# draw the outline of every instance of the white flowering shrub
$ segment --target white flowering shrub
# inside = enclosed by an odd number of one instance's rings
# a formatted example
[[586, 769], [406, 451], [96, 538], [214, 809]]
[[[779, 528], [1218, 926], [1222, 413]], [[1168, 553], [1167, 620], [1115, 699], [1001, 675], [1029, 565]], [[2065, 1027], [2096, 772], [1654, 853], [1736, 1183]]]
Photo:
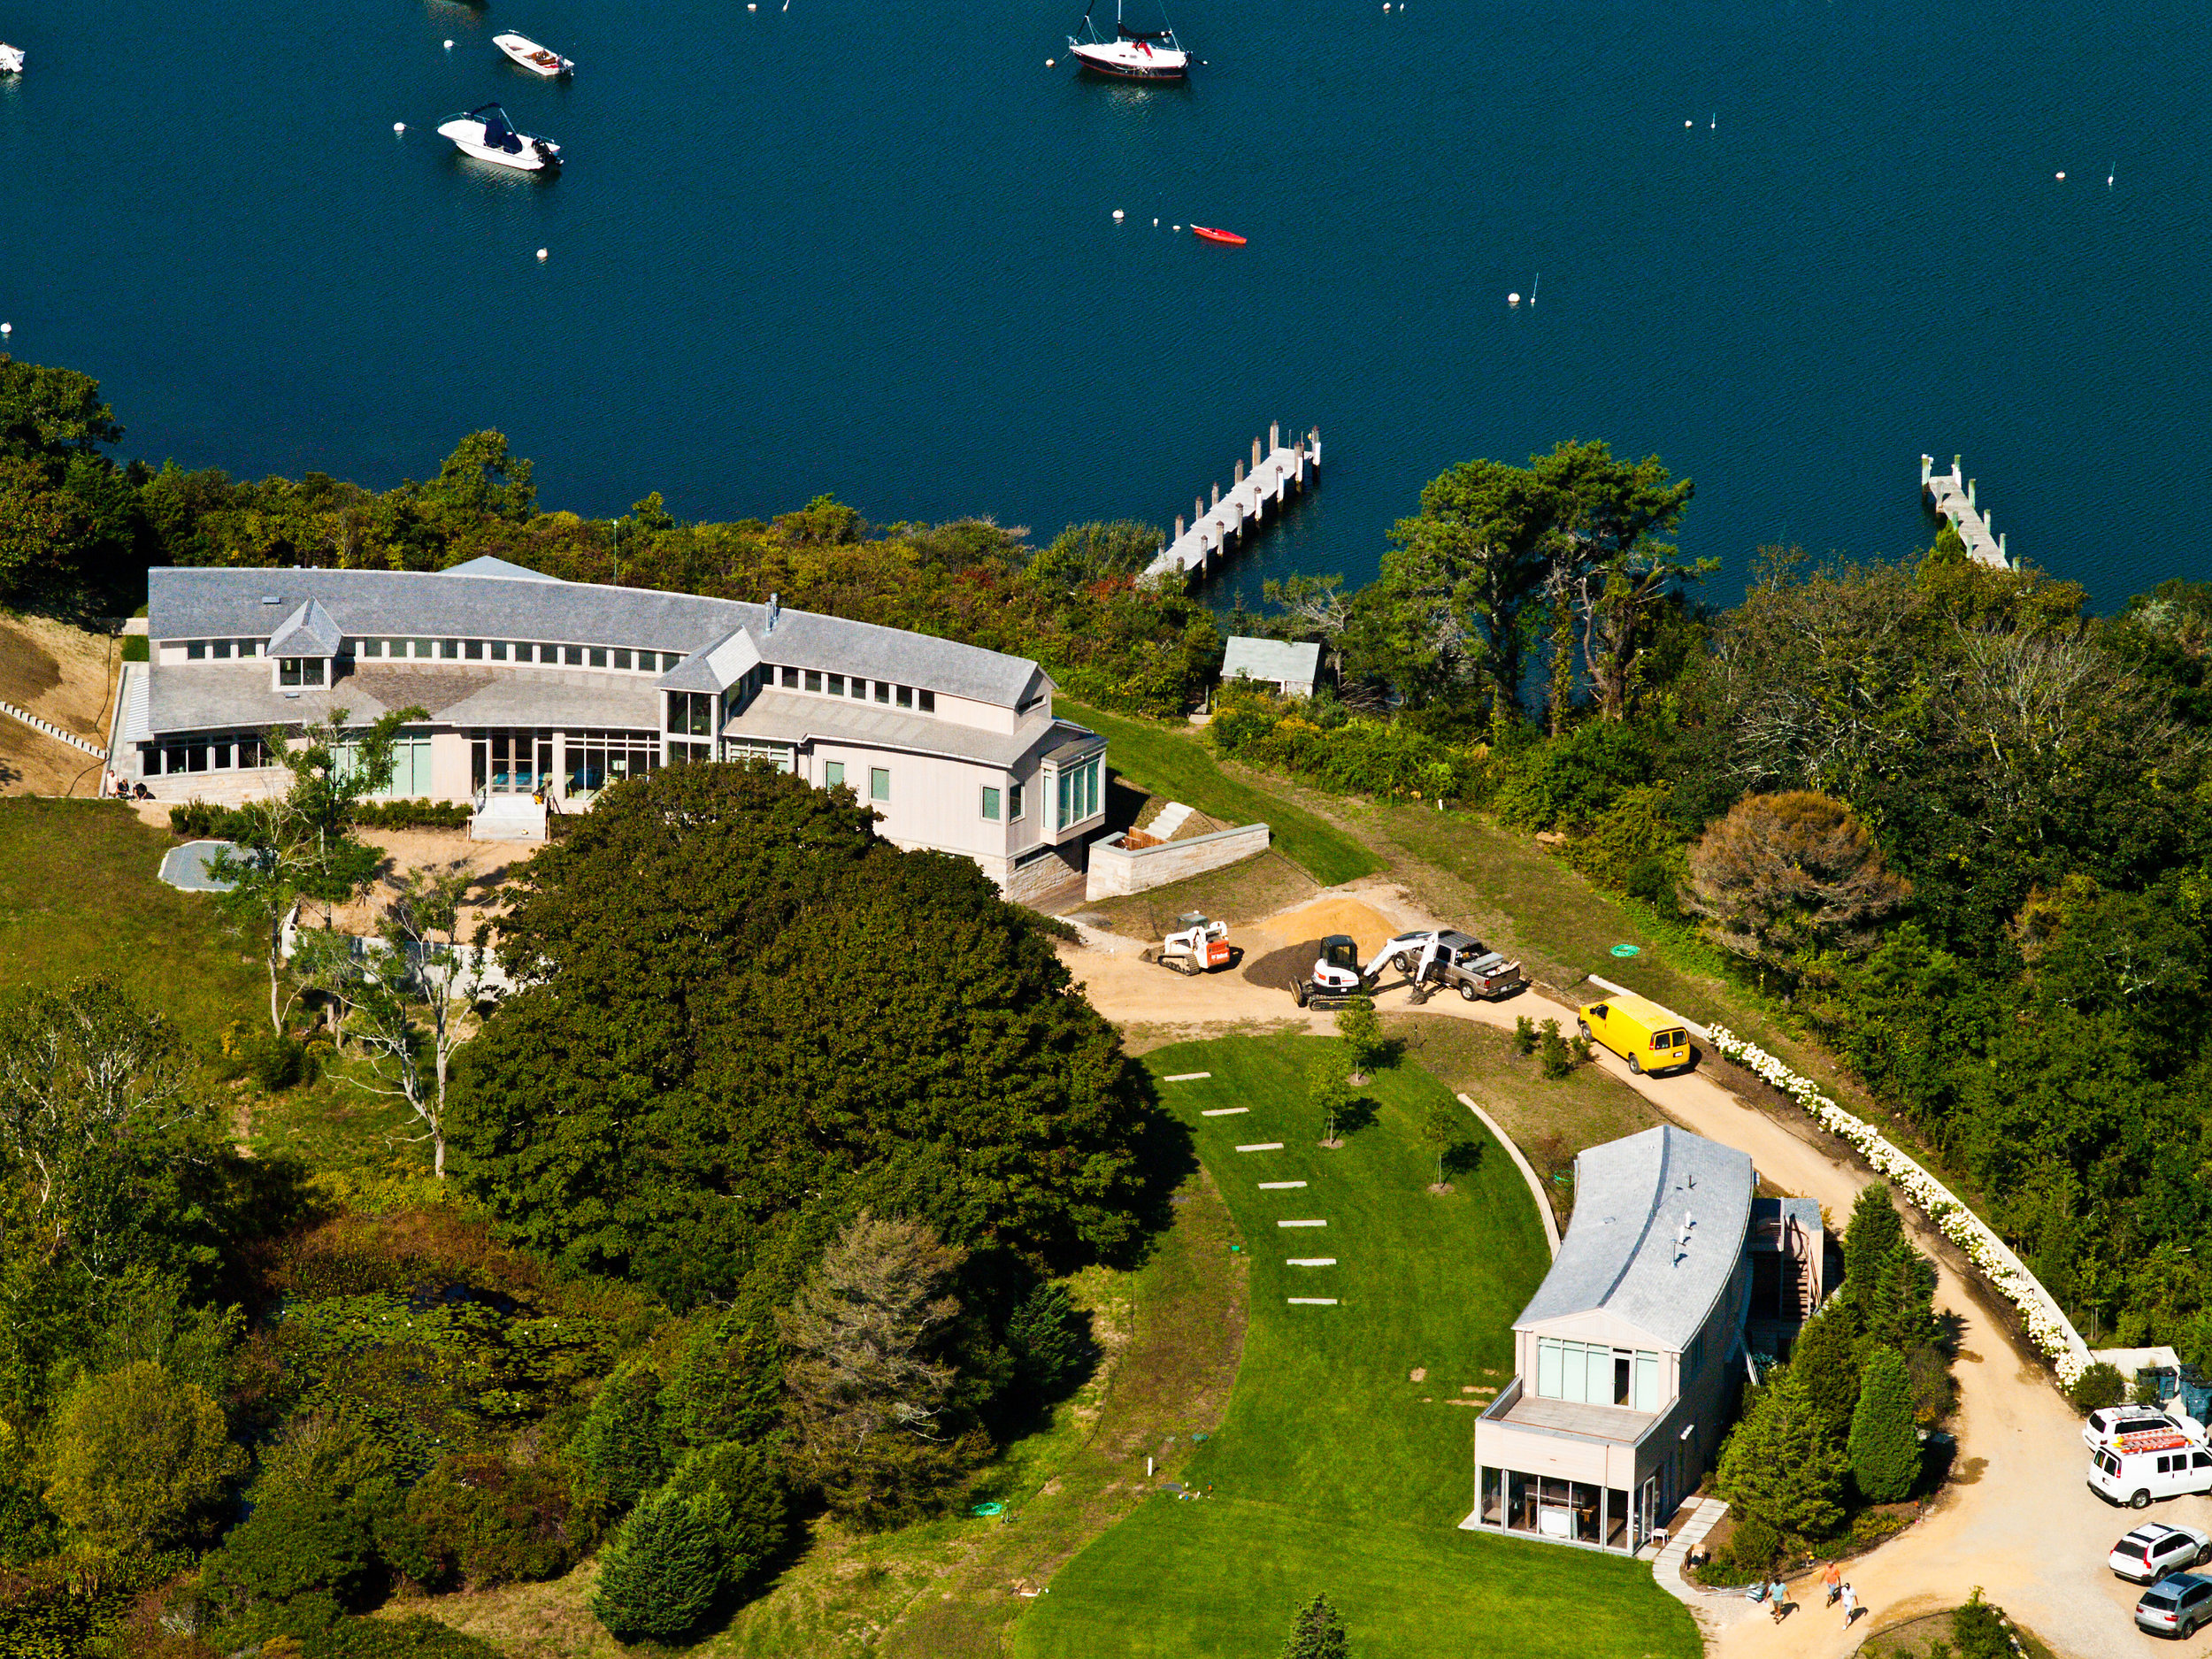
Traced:
[[2061, 1384], [2070, 1386], [2091, 1363], [2086, 1345], [2046, 1289], [2006, 1245], [1945, 1186], [1869, 1124], [1840, 1108], [1810, 1080], [1793, 1071], [1775, 1056], [1717, 1025], [1709, 1029], [1713, 1047], [1725, 1056], [1797, 1100], [1830, 1131], [1852, 1143], [1881, 1175], [1920, 1209], [1967, 1255], [1992, 1285], [2020, 1310], [2031, 1337], [2055, 1364]]

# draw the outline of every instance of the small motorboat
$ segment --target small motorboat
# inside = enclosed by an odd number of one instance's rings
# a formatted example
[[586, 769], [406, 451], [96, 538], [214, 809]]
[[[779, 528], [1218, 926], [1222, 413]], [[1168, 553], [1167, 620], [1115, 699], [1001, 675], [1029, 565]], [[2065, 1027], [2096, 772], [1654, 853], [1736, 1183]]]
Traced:
[[572, 76], [575, 66], [573, 62], [518, 34], [508, 33], [495, 36], [493, 43], [520, 67], [545, 78]]
[[25, 69], [26, 55], [22, 50], [0, 42], [0, 73], [20, 74]]
[[1087, 6], [1081, 21], [1085, 35], [1069, 36], [1069, 50], [1082, 70], [1110, 77], [1143, 81], [1180, 81], [1187, 78], [1190, 60], [1170, 26], [1149, 31], [1132, 29], [1121, 19], [1121, 0], [1117, 0], [1117, 22], [1113, 39], [1102, 39]]
[[1201, 238], [1223, 244], [1237, 246], [1246, 245], [1248, 239], [1242, 235], [1221, 229], [1200, 226], [1194, 224], [1191, 228]]
[[559, 144], [516, 131], [501, 105], [494, 102], [455, 117], [438, 127], [439, 134], [449, 138], [463, 153], [479, 160], [525, 171], [557, 171], [565, 160]]

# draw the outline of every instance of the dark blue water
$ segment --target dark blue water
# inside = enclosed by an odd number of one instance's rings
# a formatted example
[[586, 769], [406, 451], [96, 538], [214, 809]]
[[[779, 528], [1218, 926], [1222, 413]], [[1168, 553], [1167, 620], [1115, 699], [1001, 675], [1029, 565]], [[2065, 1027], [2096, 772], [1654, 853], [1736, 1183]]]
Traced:
[[[618, 7], [557, 0], [172, 4], [46, 0], [0, 13], [0, 36], [30, 50], [29, 74], [0, 88], [0, 305], [16, 355], [97, 374], [129, 429], [126, 452], [252, 474], [318, 469], [378, 486], [430, 472], [460, 432], [495, 425], [535, 461], [544, 503], [604, 514], [657, 488], [687, 518], [766, 514], [833, 491], [878, 521], [985, 512], [1042, 531], [1094, 516], [1170, 520], [1274, 419], [1325, 432], [1323, 488], [1228, 580], [1298, 568], [1365, 576], [1424, 480], [1459, 457], [1519, 458], [1564, 436], [1601, 436], [1698, 480], [1684, 548], [1727, 561], [1715, 596], [1729, 597], [1761, 543], [1888, 557], [1924, 543], [1916, 456], [1962, 451], [2015, 554], [2088, 583], [2101, 604], [2206, 565], [2194, 544], [2208, 365], [2206, 102], [2200, 9], [2162, 0], [2139, 5], [1475, 3], [1178, 4], [1174, 19], [1209, 65], [1187, 89], [1082, 84], [1065, 67], [1071, 4], [679, 1]], [[572, 157], [550, 184], [460, 161], [432, 129], [448, 114], [494, 96]], [[582, 65], [572, 87], [527, 78], [488, 44], [509, 27], [551, 43]], [[1240, 250], [1171, 233], [1194, 219], [1248, 234]]]

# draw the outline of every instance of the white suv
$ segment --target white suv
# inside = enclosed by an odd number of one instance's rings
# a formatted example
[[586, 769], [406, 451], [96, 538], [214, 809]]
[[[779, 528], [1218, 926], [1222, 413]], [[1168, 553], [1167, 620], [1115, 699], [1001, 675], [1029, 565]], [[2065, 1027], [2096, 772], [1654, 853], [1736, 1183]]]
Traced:
[[2197, 1529], [2148, 1522], [2124, 1536], [2111, 1550], [2108, 1563], [2117, 1577], [2147, 1586], [2198, 1563], [2212, 1552], [2212, 1537]]

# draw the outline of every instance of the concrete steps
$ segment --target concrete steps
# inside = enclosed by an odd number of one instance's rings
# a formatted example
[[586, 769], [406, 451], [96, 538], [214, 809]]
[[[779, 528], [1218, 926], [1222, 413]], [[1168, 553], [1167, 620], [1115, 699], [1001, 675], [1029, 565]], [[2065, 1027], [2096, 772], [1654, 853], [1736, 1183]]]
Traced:
[[547, 840], [548, 806], [526, 795], [489, 795], [472, 818], [470, 831], [472, 841], [543, 842]]

